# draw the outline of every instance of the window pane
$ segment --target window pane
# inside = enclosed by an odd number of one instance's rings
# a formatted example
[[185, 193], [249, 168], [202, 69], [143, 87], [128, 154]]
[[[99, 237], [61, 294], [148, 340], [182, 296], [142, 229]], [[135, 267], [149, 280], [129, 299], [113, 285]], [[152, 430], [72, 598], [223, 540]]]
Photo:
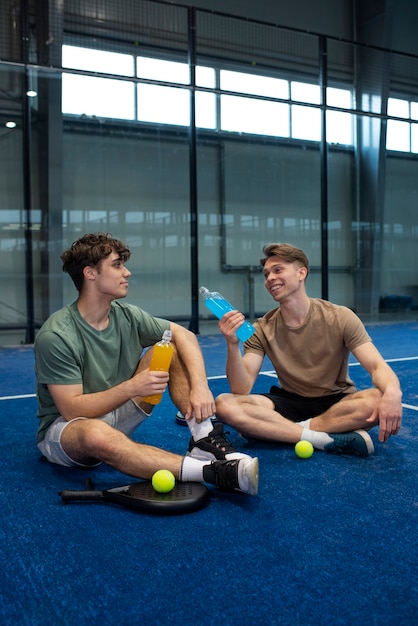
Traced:
[[418, 123], [413, 123], [415, 124], [411, 124], [411, 152], [418, 153]]
[[[200, 128], [212, 129], [216, 129], [217, 125], [216, 104], [216, 98], [215, 94], [203, 92], [196, 92], [196, 126]], [[196, 85], [209, 88], [215, 88], [216, 82], [215, 70], [213, 68], [201, 66], [196, 66]]]
[[388, 114], [389, 116], [409, 118], [409, 102], [405, 100], [398, 99], [392, 98], [388, 98]]
[[293, 105], [292, 108], [292, 130], [291, 137], [298, 139], [303, 139], [315, 141], [319, 141], [321, 137], [321, 113], [319, 109], [313, 109], [305, 106]]
[[289, 90], [288, 81], [264, 76], [245, 73], [221, 70], [220, 75], [220, 88], [224, 90], [244, 93], [285, 99], [289, 99]]
[[134, 71], [133, 56], [125, 54], [92, 49], [88, 48], [62, 45], [62, 63], [63, 67], [82, 70], [100, 72], [125, 76], [133, 76]]
[[64, 73], [62, 77], [62, 112], [68, 114], [87, 115], [130, 120], [134, 119], [134, 83], [112, 79], [74, 75]]
[[215, 71], [213, 68], [201, 66], [196, 66], [196, 85], [203, 87], [211, 88], [215, 88]]
[[189, 90], [155, 85], [150, 85], [140, 84], [138, 87], [138, 120], [146, 122], [161, 123], [186, 126], [190, 124], [190, 107]]
[[241, 97], [225, 95], [221, 97], [221, 130], [276, 136], [289, 137], [289, 106], [286, 104], [267, 101], [263, 101]]
[[[418, 123], [411, 123], [411, 152], [418, 153]], [[411, 119], [418, 120], [418, 103], [414, 102], [410, 102], [411, 114]]]
[[353, 145], [353, 116], [348, 113], [333, 111], [326, 111], [326, 121], [327, 143]]
[[352, 98], [351, 93], [349, 90], [337, 88], [327, 88], [327, 103], [329, 106], [345, 108], [346, 109], [352, 109]]
[[215, 129], [217, 125], [216, 120], [216, 98], [214, 94], [203, 92], [196, 92], [196, 126], [200, 128]]
[[394, 120], [388, 120], [387, 125], [387, 132], [386, 147], [388, 150], [405, 151], [410, 151], [410, 124], [407, 122], [402, 122]]
[[173, 83], [185, 84], [189, 84], [189, 64], [145, 57], [137, 57], [137, 77]]
[[315, 104], [320, 104], [320, 89], [318, 85], [291, 81], [291, 99], [293, 100]]

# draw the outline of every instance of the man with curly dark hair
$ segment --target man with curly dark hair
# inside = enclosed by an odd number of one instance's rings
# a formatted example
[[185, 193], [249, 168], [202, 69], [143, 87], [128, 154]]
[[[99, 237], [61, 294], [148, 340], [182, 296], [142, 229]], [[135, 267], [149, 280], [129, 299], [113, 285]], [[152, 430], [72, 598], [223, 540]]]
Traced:
[[[179, 481], [204, 481], [226, 490], [236, 490], [255, 495], [258, 487], [258, 460], [236, 451], [224, 437], [222, 425], [212, 423], [215, 406], [214, 399], [208, 385], [203, 357], [195, 335], [178, 324], [153, 316], [136, 306], [119, 301], [127, 296], [130, 273], [126, 265], [131, 253], [124, 243], [106, 233], [91, 233], [83, 236], [62, 254], [63, 270], [70, 275], [78, 292], [78, 300], [51, 315], [41, 328], [35, 340], [35, 356], [39, 424], [37, 444], [43, 455], [51, 462], [70, 467], [91, 467], [103, 462], [130, 476], [148, 479], [160, 468], [169, 469]], [[143, 398], [164, 392], [168, 385], [173, 404], [187, 417], [194, 445], [189, 445], [189, 454], [184, 457], [159, 448], [134, 441], [131, 436], [138, 426], [151, 414], [153, 406]], [[171, 331], [174, 354], [169, 373], [149, 369], [153, 347], [167, 330]]]

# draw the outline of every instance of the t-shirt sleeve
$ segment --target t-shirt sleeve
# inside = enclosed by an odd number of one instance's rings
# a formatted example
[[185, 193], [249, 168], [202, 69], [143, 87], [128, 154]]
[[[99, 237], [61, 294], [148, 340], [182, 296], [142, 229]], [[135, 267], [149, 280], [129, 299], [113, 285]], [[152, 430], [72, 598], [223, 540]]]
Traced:
[[147, 312], [137, 307], [131, 307], [130, 308], [132, 315], [134, 315], [140, 338], [141, 345], [145, 348], [153, 345], [157, 342], [161, 340], [164, 332], [165, 331], [170, 329], [170, 322], [165, 319], [153, 316]]
[[243, 348], [244, 354], [249, 353], [254, 353], [264, 357], [266, 353], [261, 340], [259, 336], [260, 331], [260, 327], [257, 321], [253, 324], [256, 330], [253, 334], [244, 344]]
[[37, 378], [38, 382], [42, 384], [81, 384], [82, 380], [81, 369], [74, 352], [68, 344], [58, 333], [51, 331], [44, 331], [39, 334], [36, 340], [35, 349], [35, 358]]
[[367, 332], [362, 321], [360, 319], [352, 310], [345, 307], [340, 307], [344, 313], [343, 321], [344, 327], [343, 331], [344, 333], [344, 342], [349, 351], [351, 352], [361, 345], [372, 341], [370, 336]]

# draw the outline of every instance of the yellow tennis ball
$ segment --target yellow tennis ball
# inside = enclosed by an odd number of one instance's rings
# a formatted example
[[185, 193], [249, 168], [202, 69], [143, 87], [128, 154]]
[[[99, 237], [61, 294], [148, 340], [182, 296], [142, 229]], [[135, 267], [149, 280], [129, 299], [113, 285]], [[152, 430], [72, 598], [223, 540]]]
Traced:
[[161, 469], [155, 472], [152, 477], [152, 485], [155, 490], [160, 493], [167, 493], [171, 491], [175, 485], [175, 478], [172, 472], [168, 470]]
[[295, 450], [296, 454], [299, 458], [306, 459], [311, 457], [314, 451], [314, 449], [312, 445], [309, 441], [305, 440], [300, 440], [295, 446]]

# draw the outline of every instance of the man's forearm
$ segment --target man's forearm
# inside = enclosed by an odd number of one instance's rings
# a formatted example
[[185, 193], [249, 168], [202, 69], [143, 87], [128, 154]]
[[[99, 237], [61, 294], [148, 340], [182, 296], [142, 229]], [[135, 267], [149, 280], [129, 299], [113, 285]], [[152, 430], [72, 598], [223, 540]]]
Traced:
[[402, 397], [402, 393], [399, 379], [392, 369], [384, 362], [372, 375], [372, 381], [375, 387], [379, 389], [384, 394], [389, 394], [401, 401]]
[[239, 394], [247, 394], [251, 391], [252, 385], [247, 371], [244, 365], [243, 358], [238, 344], [228, 344], [228, 348], [226, 366], [226, 373], [232, 393]]
[[49, 386], [55, 403], [62, 416], [69, 421], [78, 417], [92, 418], [92, 419], [100, 417], [116, 409], [135, 396], [135, 388], [132, 380], [128, 380], [118, 385], [103, 391], [84, 394], [81, 386], [79, 392], [73, 390], [68, 386], [57, 386], [53, 385]]

